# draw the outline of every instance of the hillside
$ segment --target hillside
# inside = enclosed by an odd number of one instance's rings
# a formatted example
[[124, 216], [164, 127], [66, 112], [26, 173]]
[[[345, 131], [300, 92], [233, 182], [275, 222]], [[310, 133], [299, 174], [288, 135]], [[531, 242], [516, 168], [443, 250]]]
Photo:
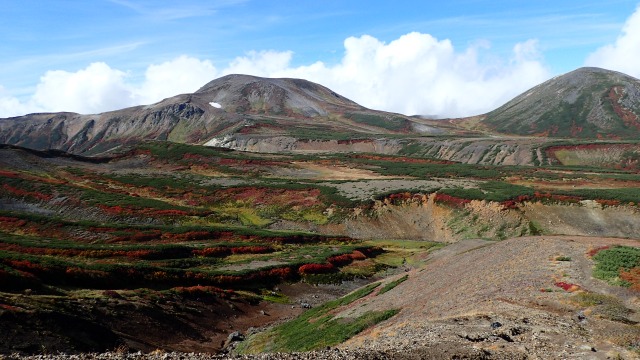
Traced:
[[[395, 310], [397, 315], [365, 331], [336, 347], [359, 354], [371, 354], [381, 359], [543, 359], [576, 358], [585, 359], [636, 358], [638, 327], [636, 293], [613, 286], [592, 277], [592, 268], [599, 257], [592, 254], [598, 249], [616, 244], [637, 246], [637, 242], [620, 239], [558, 237], [546, 236], [511, 239], [500, 242], [470, 240], [456, 243], [430, 255], [425, 266], [405, 272], [382, 282], [379, 286], [351, 301], [335, 305], [326, 312], [300, 318], [269, 331], [256, 334], [240, 345], [239, 350], [244, 353], [285, 351], [292, 348], [299, 349], [315, 341], [314, 336], [325, 336], [322, 327], [333, 322], [347, 326], [363, 315]], [[316, 322], [315, 335], [306, 336], [302, 331], [296, 340], [285, 337], [287, 327], [301, 327], [304, 320], [312, 330]]]
[[[254, 358], [413, 359], [436, 357], [482, 359], [553, 358], [633, 358], [639, 354], [637, 293], [640, 281], [640, 146], [637, 139], [580, 139], [588, 136], [617, 137], [621, 130], [594, 110], [606, 102], [593, 82], [615, 87], [608, 94], [620, 94], [618, 112], [633, 108], [634, 83], [621, 74], [583, 68], [532, 90], [505, 112], [507, 124], [525, 104], [530, 125], [497, 133], [479, 117], [465, 120], [434, 121], [367, 109], [320, 85], [301, 80], [231, 75], [212, 81], [194, 93], [175, 96], [158, 103], [94, 115], [34, 114], [0, 121], [0, 356], [67, 353], [84, 357], [90, 352], [116, 351], [96, 357], [113, 358], [134, 351], [151, 352], [149, 358], [182, 358], [182, 352], [203, 352], [195, 358], [224, 358], [229, 352], [318, 351], [299, 355], [258, 355]], [[534, 119], [535, 112], [550, 110], [558, 95], [556, 110], [569, 103], [590, 107], [595, 120], [569, 136], [549, 117], [544, 123]], [[534, 125], [546, 133], [517, 133]]]
[[382, 134], [419, 134], [433, 128], [420, 124], [420, 120], [401, 115], [367, 109], [317, 84], [297, 79], [271, 79], [240, 75], [229, 75], [210, 82], [194, 93], [178, 95], [148, 106], [139, 106], [100, 114], [86, 115], [71, 113], [34, 114], [0, 120], [0, 143], [16, 145], [39, 150], [56, 149], [78, 154], [98, 154], [146, 140], [163, 140], [191, 144], [215, 144], [226, 137], [236, 134], [282, 135], [310, 139], [327, 136], [341, 138], [370, 137]]
[[637, 139], [640, 134], [640, 80], [621, 73], [597, 68], [581, 68], [549, 80], [527, 91], [487, 115], [481, 122], [497, 132], [508, 134], [573, 138], [584, 138]]
[[[44, 346], [50, 352], [106, 351], [121, 346], [144, 351], [163, 350], [215, 352], [226, 349], [225, 340], [234, 330], [243, 332], [301, 314], [308, 306], [317, 307], [361, 285], [410, 269], [420, 269], [432, 261], [428, 256], [435, 248], [455, 249], [458, 242], [481, 238], [499, 240], [537, 235], [604, 236], [635, 238], [640, 234], [640, 219], [638, 207], [640, 175], [631, 170], [555, 165], [532, 167], [466, 164], [418, 157], [363, 154], [261, 154], [159, 141], [140, 144], [123, 154], [101, 157], [86, 157], [55, 151], [39, 151], [9, 146], [0, 147], [0, 310], [0, 325], [7, 331], [0, 334], [0, 353], [36, 354]], [[369, 320], [369, 314], [356, 322], [365, 328], [394, 314], [383, 311]], [[478, 273], [478, 285], [492, 280]], [[92, 336], [77, 336], [77, 328]], [[423, 298], [427, 295], [413, 294], [411, 298]]]

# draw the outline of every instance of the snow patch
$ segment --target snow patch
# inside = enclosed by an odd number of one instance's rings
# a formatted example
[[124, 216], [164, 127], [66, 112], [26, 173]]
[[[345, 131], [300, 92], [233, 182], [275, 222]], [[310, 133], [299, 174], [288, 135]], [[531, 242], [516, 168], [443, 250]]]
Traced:
[[218, 109], [222, 108], [222, 105], [216, 102], [210, 102], [209, 104], [215, 108], [219, 108]]

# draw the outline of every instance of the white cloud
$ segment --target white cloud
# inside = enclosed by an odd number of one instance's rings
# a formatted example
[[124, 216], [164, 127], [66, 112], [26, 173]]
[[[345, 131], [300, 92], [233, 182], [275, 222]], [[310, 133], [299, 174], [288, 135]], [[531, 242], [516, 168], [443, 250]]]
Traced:
[[514, 45], [512, 58], [483, 63], [479, 59], [479, 52], [489, 46], [483, 42], [471, 46], [463, 52], [457, 52], [449, 40], [439, 40], [428, 34], [409, 33], [387, 44], [371, 36], [351, 37], [344, 41], [345, 53], [341, 62], [333, 67], [320, 62], [307, 66], [289, 67], [290, 53], [259, 57], [243, 58], [243, 73], [262, 76], [282, 76], [303, 78], [320, 83], [345, 96], [367, 107], [409, 114], [435, 115], [452, 117], [473, 115], [490, 111], [533, 86], [549, 78], [549, 72], [540, 60], [540, 56], [535, 39]]
[[590, 54], [585, 62], [586, 66], [595, 66], [622, 72], [640, 79], [640, 61], [637, 60], [640, 58], [640, 5], [636, 10], [627, 20], [622, 28], [622, 32], [613, 44], [609, 44], [598, 49], [594, 53]]
[[41, 78], [33, 95], [23, 103], [0, 88], [0, 117], [16, 116], [36, 112], [47, 112], [68, 111], [82, 113], [98, 113], [141, 104], [148, 104], [159, 101], [164, 98], [184, 93], [193, 92], [207, 82], [220, 75], [210, 61], [185, 56], [181, 56], [173, 60], [148, 66], [143, 83], [138, 85], [130, 83], [128, 74], [101, 62], [91, 64], [84, 69], [72, 72], [58, 70], [46, 72]]
[[0, 85], [0, 116], [5, 117], [17, 116], [22, 115], [29, 112], [29, 107], [21, 103], [17, 98], [12, 96], [6, 91], [4, 87]]
[[238, 57], [231, 62], [228, 67], [223, 70], [223, 74], [246, 74], [268, 76], [276, 76], [275, 74], [280, 73], [288, 68], [294, 52], [289, 51], [279, 52], [270, 50], [268, 51], [262, 51], [258, 52], [254, 51], [249, 52], [246, 56]]
[[208, 60], [202, 61], [196, 58], [183, 55], [175, 59], [157, 65], [153, 64], [148, 67], [145, 73], [145, 81], [135, 92], [139, 102], [144, 104], [156, 102], [162, 99], [180, 94], [193, 92], [206, 83], [219, 75], [213, 64]]
[[29, 105], [50, 111], [72, 111], [84, 113], [91, 113], [100, 112], [106, 109], [114, 109], [132, 105], [131, 87], [125, 83], [126, 73], [112, 68], [103, 62], [91, 63], [87, 68], [73, 73], [59, 70], [49, 71], [42, 76]]
[[[317, 82], [367, 107], [409, 114], [437, 115], [450, 117], [474, 115], [494, 109], [513, 97], [548, 78], [550, 74], [541, 61], [536, 41], [530, 40], [515, 45], [510, 59], [500, 59], [492, 56], [487, 42], [476, 43], [461, 51], [455, 49], [449, 40], [439, 40], [431, 35], [413, 32], [387, 43], [368, 35], [347, 38], [344, 42], [344, 54], [340, 63], [330, 66], [322, 62], [296, 67], [290, 66], [294, 54], [290, 51], [270, 51], [250, 52], [231, 61], [227, 67], [218, 71], [210, 61], [184, 56], [159, 64], [150, 65], [141, 84], [130, 84], [128, 74], [102, 63], [95, 63], [77, 72], [49, 71], [42, 77], [35, 93], [28, 101], [21, 103], [10, 97], [0, 98], [0, 116], [16, 115], [16, 109], [34, 111], [72, 111], [84, 113], [102, 112], [127, 106], [152, 103], [167, 97], [196, 90], [207, 82], [222, 75], [236, 73], [273, 77], [295, 77]], [[5, 106], [1, 99], [7, 99]]]

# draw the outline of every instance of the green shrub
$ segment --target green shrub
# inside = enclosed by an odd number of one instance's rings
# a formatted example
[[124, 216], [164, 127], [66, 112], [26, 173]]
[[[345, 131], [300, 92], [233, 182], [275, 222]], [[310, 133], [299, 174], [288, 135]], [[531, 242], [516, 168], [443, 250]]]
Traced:
[[631, 284], [619, 278], [620, 270], [628, 271], [633, 268], [640, 266], [640, 248], [625, 246], [618, 246], [600, 251], [592, 258], [597, 262], [593, 272], [594, 277], [607, 281], [611, 284], [628, 287]]
[[401, 283], [407, 280], [409, 275], [405, 275], [397, 279], [386, 284], [379, 290], [378, 295], [384, 294], [385, 293], [391, 290]]
[[383, 311], [367, 312], [356, 318], [335, 318], [329, 312], [342, 306], [347, 305], [373, 292], [380, 283], [374, 283], [336, 300], [330, 301], [318, 307], [310, 309], [295, 319], [278, 326], [267, 332], [259, 334], [251, 338], [240, 347], [240, 352], [283, 352], [308, 351], [334, 345], [341, 343], [369, 327], [377, 323], [390, 318], [400, 311], [395, 309]]

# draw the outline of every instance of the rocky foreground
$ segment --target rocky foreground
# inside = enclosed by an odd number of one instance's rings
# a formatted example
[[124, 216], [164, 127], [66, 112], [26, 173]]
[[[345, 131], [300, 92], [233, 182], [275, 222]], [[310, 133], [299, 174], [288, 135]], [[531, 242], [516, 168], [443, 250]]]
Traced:
[[78, 360], [82, 359], [107, 360], [220, 360], [224, 359], [251, 360], [327, 360], [342, 359], [346, 360], [419, 359], [526, 359], [527, 357], [521, 354], [505, 353], [492, 353], [485, 350], [473, 349], [445, 349], [438, 347], [434, 348], [421, 348], [409, 350], [385, 351], [332, 349], [320, 351], [297, 353], [276, 353], [252, 355], [241, 355], [237, 356], [194, 353], [166, 352], [156, 352], [145, 354], [140, 352], [132, 353], [111, 352], [98, 354], [94, 353], [75, 355], [40, 355], [28, 356], [10, 355], [3, 358], [0, 354], [0, 359], [60, 360]]

